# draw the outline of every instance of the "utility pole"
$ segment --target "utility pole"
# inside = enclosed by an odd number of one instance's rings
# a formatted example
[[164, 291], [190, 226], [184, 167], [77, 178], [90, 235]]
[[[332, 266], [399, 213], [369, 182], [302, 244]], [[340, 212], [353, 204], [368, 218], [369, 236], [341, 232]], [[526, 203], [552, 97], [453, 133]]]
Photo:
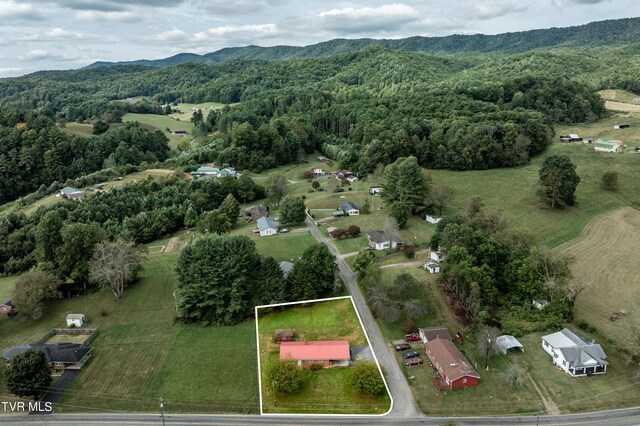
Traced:
[[485, 364], [485, 369], [488, 370], [489, 370], [489, 368], [488, 361], [490, 348], [491, 344], [491, 340], [489, 337], [486, 351]]
[[539, 426], [540, 412], [540, 403], [538, 402], [537, 418], [536, 422], [536, 426]]
[[164, 408], [163, 398], [161, 396], [160, 401], [160, 406], [162, 422], [163, 426], [165, 426], [164, 412], [163, 408]]

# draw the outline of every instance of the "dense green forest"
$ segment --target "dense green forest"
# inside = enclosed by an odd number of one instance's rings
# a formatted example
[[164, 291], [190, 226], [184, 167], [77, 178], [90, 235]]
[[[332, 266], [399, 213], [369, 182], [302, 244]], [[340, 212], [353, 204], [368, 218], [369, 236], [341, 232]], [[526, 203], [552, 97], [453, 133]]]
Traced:
[[557, 47], [601, 46], [606, 45], [636, 43], [640, 36], [639, 17], [595, 22], [584, 25], [561, 28], [542, 29], [493, 35], [476, 34], [472, 35], [453, 35], [442, 37], [424, 37], [418, 36], [400, 39], [385, 40], [365, 39], [336, 39], [304, 47], [292, 46], [283, 46], [265, 47], [253, 46], [226, 48], [203, 55], [184, 53], [160, 60], [142, 60], [127, 62], [96, 62], [87, 68], [93, 68], [121, 64], [163, 67], [189, 62], [211, 64], [237, 59], [279, 60], [310, 57], [325, 57], [358, 51], [373, 45], [398, 50], [435, 54], [444, 53], [477, 52], [499, 52], [512, 53]]

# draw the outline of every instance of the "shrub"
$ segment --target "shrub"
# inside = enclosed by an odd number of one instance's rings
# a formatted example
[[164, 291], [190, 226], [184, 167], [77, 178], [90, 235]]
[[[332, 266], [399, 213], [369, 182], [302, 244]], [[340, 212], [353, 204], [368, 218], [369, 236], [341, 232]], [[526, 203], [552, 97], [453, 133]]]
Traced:
[[409, 244], [405, 244], [402, 249], [404, 254], [407, 259], [411, 259], [415, 258], [415, 253], [416, 249], [414, 245]]
[[418, 328], [415, 322], [411, 319], [407, 319], [403, 324], [402, 328], [403, 330], [406, 334], [416, 333], [418, 332]]
[[292, 359], [281, 362], [277, 361], [271, 364], [268, 368], [266, 374], [269, 383], [273, 390], [286, 393], [294, 393], [301, 389], [303, 378], [303, 372]]
[[357, 361], [355, 365], [349, 370], [349, 381], [352, 386], [364, 393], [371, 395], [379, 395], [383, 394], [385, 390], [385, 386], [377, 366], [374, 362], [367, 362]]
[[319, 364], [311, 364], [309, 368], [312, 371], [318, 371], [323, 369], [323, 365]]
[[513, 387], [518, 388], [522, 387], [524, 385], [526, 377], [526, 371], [520, 366], [516, 364], [512, 364], [506, 372], [502, 373], [503, 380]]
[[576, 321], [576, 324], [579, 329], [589, 332], [594, 333], [597, 331], [596, 327], [592, 325], [588, 322], [585, 320], [580, 319]]

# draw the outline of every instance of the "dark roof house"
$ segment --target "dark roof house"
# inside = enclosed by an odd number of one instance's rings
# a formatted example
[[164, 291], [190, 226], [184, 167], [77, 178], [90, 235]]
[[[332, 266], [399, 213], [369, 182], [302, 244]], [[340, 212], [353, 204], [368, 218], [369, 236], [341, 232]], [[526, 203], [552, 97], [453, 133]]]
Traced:
[[451, 336], [449, 332], [448, 328], [441, 326], [432, 326], [434, 327], [419, 328], [419, 334], [422, 339], [423, 343], [427, 343], [427, 342], [436, 338], [446, 339], [447, 340], [451, 340]]
[[23, 345], [6, 350], [3, 354], [5, 363], [10, 363], [11, 359], [23, 352], [30, 350], [39, 350], [44, 352], [47, 362], [53, 369], [80, 369], [85, 362], [90, 358], [90, 354], [93, 348], [87, 347], [81, 344], [73, 343], [54, 343], [50, 344], [37, 344]]

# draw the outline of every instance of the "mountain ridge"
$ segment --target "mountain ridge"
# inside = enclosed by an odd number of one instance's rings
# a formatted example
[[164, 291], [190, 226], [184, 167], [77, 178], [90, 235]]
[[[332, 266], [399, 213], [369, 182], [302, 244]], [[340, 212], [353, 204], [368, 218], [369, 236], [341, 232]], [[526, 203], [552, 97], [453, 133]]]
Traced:
[[359, 51], [369, 46], [376, 45], [395, 50], [432, 54], [446, 54], [468, 52], [518, 53], [533, 50], [561, 47], [599, 46], [633, 43], [640, 39], [640, 17], [590, 22], [583, 25], [502, 33], [495, 35], [476, 34], [472, 35], [464, 35], [456, 34], [438, 37], [413, 36], [400, 39], [373, 39], [369, 38], [353, 39], [339, 38], [305, 46], [294, 46], [282, 45], [267, 47], [252, 45], [241, 47], [227, 47], [205, 54], [181, 53], [165, 58], [154, 60], [143, 59], [139, 60], [113, 62], [99, 61], [82, 68], [87, 69], [120, 65], [139, 65], [158, 68], [191, 62], [209, 64], [214, 64], [236, 59], [284, 60], [309, 57], [323, 57]]

